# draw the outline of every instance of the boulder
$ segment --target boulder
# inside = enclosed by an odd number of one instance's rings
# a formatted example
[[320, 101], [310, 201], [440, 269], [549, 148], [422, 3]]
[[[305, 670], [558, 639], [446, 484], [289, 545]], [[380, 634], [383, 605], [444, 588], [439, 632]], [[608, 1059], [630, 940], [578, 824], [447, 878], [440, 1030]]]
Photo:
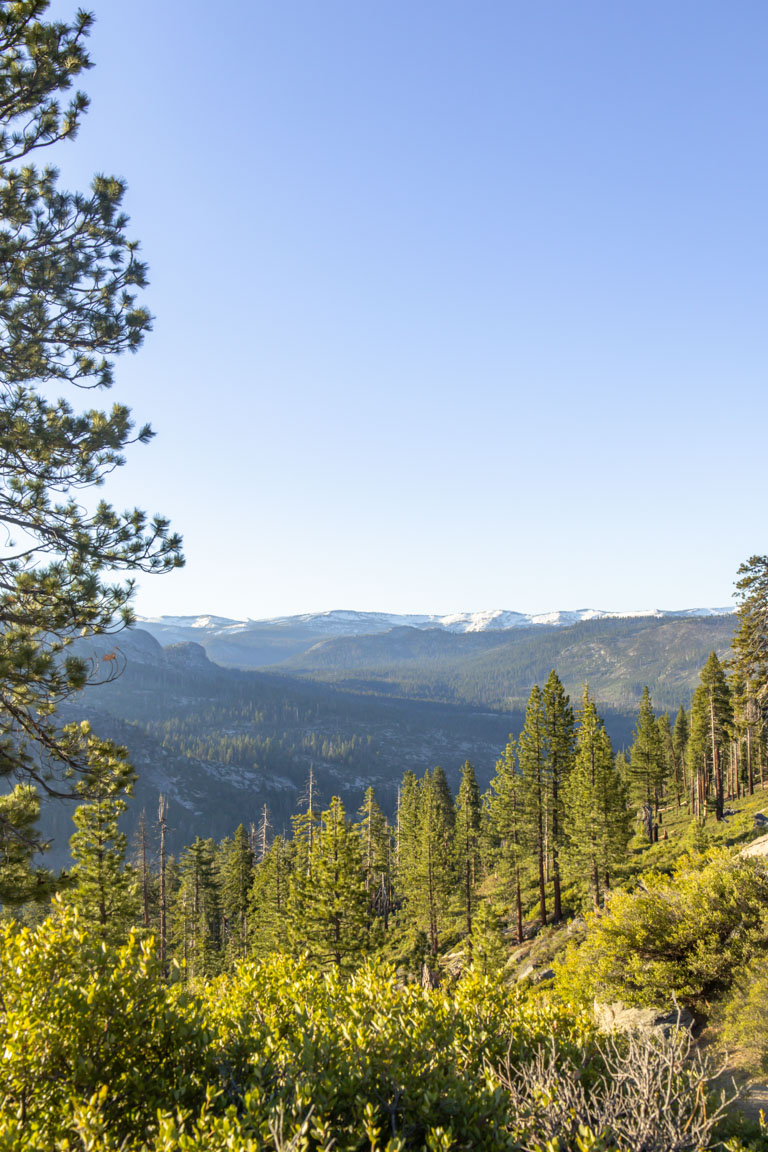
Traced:
[[596, 1001], [594, 1005], [594, 1016], [599, 1028], [604, 1031], [635, 1032], [652, 1033], [656, 1031], [669, 1036], [677, 1026], [690, 1030], [695, 1024], [694, 1016], [685, 1008], [660, 1009], [655, 1007], [643, 1008], [626, 1005], [621, 1001], [604, 1004]]
[[517, 982], [519, 983], [529, 979], [535, 984], [546, 982], [555, 978], [555, 972], [550, 966], [542, 969], [536, 969], [534, 965], [529, 962], [520, 971], [517, 976]]
[[754, 813], [753, 819], [754, 827], [761, 828], [768, 826], [768, 817], [762, 812]]
[[741, 857], [763, 857], [768, 856], [768, 834], [760, 837], [754, 840], [740, 851]]

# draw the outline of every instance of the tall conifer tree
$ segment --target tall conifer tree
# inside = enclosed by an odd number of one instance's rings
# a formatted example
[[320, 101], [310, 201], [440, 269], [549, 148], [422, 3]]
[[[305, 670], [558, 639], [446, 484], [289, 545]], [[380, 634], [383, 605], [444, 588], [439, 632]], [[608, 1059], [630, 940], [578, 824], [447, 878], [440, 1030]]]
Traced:
[[537, 684], [533, 686], [527, 706], [524, 726], [518, 741], [518, 756], [523, 784], [523, 806], [525, 838], [536, 860], [539, 894], [540, 919], [543, 927], [547, 921], [546, 894], [546, 868], [548, 853], [548, 804], [550, 792], [549, 767], [549, 751], [547, 745], [547, 721], [543, 696]]
[[691, 710], [690, 754], [702, 780], [705, 794], [709, 794], [709, 783], [713, 794], [715, 816], [718, 821], [724, 818], [724, 771], [733, 722], [733, 710], [730, 690], [723, 667], [715, 652], [712, 652], [700, 674], [700, 682], [694, 694]]
[[225, 839], [220, 846], [219, 872], [220, 882], [222, 922], [225, 952], [231, 961], [247, 955], [249, 934], [248, 918], [254, 868], [253, 852], [246, 829], [240, 824], [231, 840]]
[[568, 856], [573, 876], [588, 877], [594, 906], [599, 907], [614, 868], [625, 856], [630, 833], [625, 793], [615, 766], [610, 740], [586, 687], [579, 717], [575, 764], [566, 789], [569, 833]]
[[125, 796], [130, 794], [136, 775], [127, 760], [126, 750], [94, 737], [87, 722], [72, 727], [71, 738], [79, 742], [79, 755], [89, 763], [89, 777], [75, 785], [84, 792], [85, 799], [72, 815], [76, 830], [69, 842], [74, 864], [74, 887], [68, 890], [67, 900], [78, 908], [82, 918], [105, 938], [117, 942], [123, 940], [136, 920], [138, 911], [136, 877], [125, 868], [126, 837], [119, 829], [117, 821], [126, 808]]
[[217, 874], [216, 847], [213, 840], [198, 838], [182, 852], [178, 865], [179, 879], [173, 907], [173, 939], [176, 958], [184, 961], [187, 979], [191, 981], [217, 973], [221, 966], [221, 911], [220, 890]]
[[523, 925], [521, 879], [525, 859], [522, 779], [516, 768], [516, 741], [511, 734], [502, 756], [496, 764], [496, 776], [492, 779], [488, 803], [490, 824], [493, 838], [497, 842], [503, 878], [511, 889], [515, 918], [517, 942], [523, 943]]
[[311, 875], [301, 869], [293, 873], [289, 888], [289, 906], [293, 936], [298, 946], [307, 949], [311, 957], [319, 964], [331, 962], [338, 967], [351, 968], [362, 958], [368, 937], [368, 902], [359, 834], [348, 823], [342, 802], [334, 796], [328, 809], [323, 812], [313, 841]]
[[380, 918], [386, 929], [393, 901], [392, 884], [392, 846], [390, 830], [386, 818], [376, 800], [374, 789], [370, 786], [366, 791], [363, 805], [359, 813], [361, 819], [358, 828], [361, 844], [365, 885], [368, 894], [370, 923], [376, 917]]
[[658, 815], [660, 796], [665, 774], [665, 762], [662, 741], [649, 690], [646, 685], [643, 690], [633, 741], [630, 751], [630, 764], [633, 782], [633, 798], [643, 809], [646, 832], [651, 842], [654, 835], [654, 822]]
[[754, 555], [739, 567], [736, 585], [738, 604], [737, 612], [738, 626], [733, 642], [734, 662], [739, 678], [745, 686], [745, 694], [764, 705], [768, 699], [768, 555]]
[[255, 868], [249, 906], [249, 930], [250, 950], [258, 957], [282, 950], [289, 935], [289, 904], [290, 850], [283, 836], [275, 836], [264, 857]]
[[426, 935], [430, 953], [434, 959], [438, 954], [443, 928], [449, 916], [450, 902], [454, 884], [454, 860], [453, 837], [455, 816], [452, 796], [442, 769], [438, 767], [425, 773], [418, 790], [418, 820], [414, 856], [406, 875], [405, 902], [406, 917], [412, 929]]
[[552, 867], [553, 895], [553, 919], [556, 924], [562, 919], [561, 886], [561, 867], [560, 858], [566, 841], [564, 814], [564, 790], [573, 766], [575, 751], [575, 720], [570, 701], [557, 674], [553, 670], [548, 677], [543, 694], [546, 732], [547, 768], [547, 838]]
[[683, 792], [690, 792], [690, 784], [687, 757], [687, 749], [689, 737], [689, 728], [688, 717], [683, 706], [681, 705], [676, 716], [672, 738], [674, 756], [681, 776]]
[[481, 808], [480, 793], [474, 769], [468, 759], [463, 766], [456, 807], [454, 843], [459, 894], [469, 953], [472, 954], [473, 915], [475, 911], [477, 887], [480, 879], [481, 859]]
[[[61, 186], [56, 168], [33, 163], [40, 150], [75, 136], [89, 100], [71, 85], [90, 65], [86, 42], [94, 17], [80, 10], [70, 23], [45, 20], [47, 0], [20, 0], [2, 5], [0, 47], [0, 520], [4, 527], [0, 574], [0, 775], [6, 786], [0, 809], [0, 897], [17, 899], [26, 847], [41, 845], [34, 828], [30, 786], [52, 799], [67, 797], [86, 801], [83, 785], [93, 779], [94, 814], [104, 802], [98, 769], [93, 777], [77, 729], [61, 725], [56, 708], [86, 684], [93, 670], [67, 647], [80, 636], [112, 632], [131, 620], [133, 581], [119, 582], [120, 571], [164, 571], [180, 563], [180, 541], [162, 517], [150, 520], [138, 508], [121, 512], [91, 494], [115, 468], [125, 464], [125, 446], [152, 438], [150, 426], [135, 430], [128, 407], [118, 402], [101, 411], [92, 402], [94, 392], [112, 386], [115, 357], [140, 347], [151, 318], [136, 296], [146, 284], [146, 269], [126, 232], [128, 223], [122, 205], [126, 185], [119, 178], [97, 175], [87, 191], [71, 192]], [[9, 892], [3, 892], [2, 865], [11, 865]], [[43, 874], [29, 876], [30, 894], [46, 881]], [[89, 403], [80, 408], [78, 388], [87, 390]]]

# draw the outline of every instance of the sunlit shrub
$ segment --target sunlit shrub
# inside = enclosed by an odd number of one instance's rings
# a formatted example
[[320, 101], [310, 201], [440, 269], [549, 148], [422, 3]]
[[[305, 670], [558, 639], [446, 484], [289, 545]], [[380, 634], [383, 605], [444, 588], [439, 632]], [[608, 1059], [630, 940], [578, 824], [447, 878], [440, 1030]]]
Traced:
[[194, 1000], [164, 986], [151, 944], [132, 937], [123, 947], [109, 947], [81, 926], [75, 911], [61, 907], [36, 930], [0, 924], [0, 1048], [0, 1096], [3, 1117], [14, 1117], [28, 1135], [39, 1130], [42, 1147], [72, 1131], [73, 1110], [96, 1098], [100, 1117], [113, 1136], [138, 1133], [153, 1122], [158, 1108], [202, 1104], [205, 1082], [216, 1075], [200, 1011]]
[[629, 1003], [645, 1005], [667, 1005], [675, 998], [679, 1004], [698, 1008], [727, 989], [748, 959], [768, 946], [768, 874], [763, 863], [720, 852], [700, 862], [685, 857], [672, 876], [648, 872], [636, 890], [614, 892], [605, 913], [592, 919], [584, 944], [570, 948], [558, 974], [558, 988], [565, 999], [584, 1002], [594, 999], [621, 999]]
[[422, 1147], [430, 1129], [442, 1128], [457, 1147], [497, 1149], [512, 1147], [505, 1096], [493, 1070], [509, 1050], [515, 1060], [555, 1033], [564, 1048], [585, 1038], [590, 1026], [563, 1009], [525, 1004], [516, 992], [476, 973], [467, 974], [451, 991], [426, 992], [416, 985], [400, 986], [392, 969], [367, 966], [346, 981], [333, 972], [323, 975], [300, 963], [276, 957], [262, 964], [244, 963], [232, 979], [222, 978], [206, 990], [209, 1018], [216, 1029], [222, 1058], [230, 1061], [229, 1074], [256, 1129], [264, 1133], [264, 1116], [277, 1107], [294, 1126], [312, 1109], [312, 1130], [334, 1140], [338, 1149], [359, 1147], [360, 1132], [371, 1128], [382, 1140], [396, 1135], [406, 1139], [408, 1147]]

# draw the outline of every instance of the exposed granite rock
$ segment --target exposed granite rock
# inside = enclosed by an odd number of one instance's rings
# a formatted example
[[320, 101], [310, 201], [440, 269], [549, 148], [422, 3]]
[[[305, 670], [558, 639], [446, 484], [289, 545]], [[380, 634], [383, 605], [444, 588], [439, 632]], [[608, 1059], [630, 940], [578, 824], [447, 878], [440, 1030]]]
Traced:
[[695, 1023], [694, 1017], [686, 1008], [661, 1009], [652, 1007], [642, 1008], [627, 1005], [620, 1000], [608, 1004], [595, 1001], [594, 1013], [597, 1024], [604, 1031], [612, 1031], [629, 1032], [633, 1031], [646, 1032], [659, 1031], [668, 1036], [677, 1026], [691, 1030]]
[[768, 833], [756, 839], [740, 850], [741, 857], [763, 857], [768, 856]]

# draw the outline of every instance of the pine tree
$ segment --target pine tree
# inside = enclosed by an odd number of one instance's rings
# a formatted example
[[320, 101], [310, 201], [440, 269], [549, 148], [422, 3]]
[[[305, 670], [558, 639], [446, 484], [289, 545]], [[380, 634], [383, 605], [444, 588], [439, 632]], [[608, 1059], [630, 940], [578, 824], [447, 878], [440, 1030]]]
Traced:
[[304, 812], [292, 818], [293, 835], [292, 852], [295, 858], [295, 868], [304, 870], [308, 877], [311, 877], [312, 865], [314, 854], [314, 841], [319, 818], [316, 807], [317, 800], [314, 770], [310, 767], [307, 787], [304, 797], [306, 807]]
[[709, 698], [707, 691], [701, 683], [695, 689], [691, 704], [689, 737], [687, 755], [693, 776], [692, 789], [694, 800], [692, 812], [696, 819], [703, 823], [706, 819], [712, 772], [711, 757]]
[[159, 931], [158, 952], [161, 965], [165, 971], [168, 954], [168, 909], [169, 905], [167, 843], [167, 826], [168, 804], [167, 797], [161, 793], [159, 798], [158, 811], [159, 855]]
[[615, 767], [610, 740], [586, 688], [579, 717], [575, 764], [566, 788], [566, 805], [569, 835], [567, 854], [571, 872], [576, 877], [587, 877], [595, 908], [601, 905], [604, 890], [609, 886], [611, 873], [625, 855], [630, 833], [625, 793]]
[[[732, 661], [734, 696], [733, 702], [739, 729], [745, 746], [746, 784], [749, 793], [753, 795], [755, 782], [755, 756], [768, 709], [768, 556], [754, 556], [740, 566], [736, 585], [738, 602], [737, 615], [739, 623], [733, 642], [734, 657]], [[762, 759], [758, 757], [760, 768], [761, 784], [763, 779]]]
[[575, 751], [575, 720], [570, 701], [559, 678], [553, 669], [548, 678], [543, 693], [546, 733], [548, 795], [547, 800], [547, 839], [552, 866], [553, 894], [553, 921], [558, 924], [562, 918], [560, 857], [566, 842], [564, 819], [564, 790], [573, 766]]
[[716, 821], [722, 820], [724, 813], [724, 768], [733, 722], [733, 713], [731, 695], [723, 667], [716, 654], [712, 652], [700, 674], [700, 683], [695, 691], [691, 707], [689, 754], [698, 774], [702, 803], [706, 803], [710, 793], [710, 783], [713, 794]]
[[19, 784], [10, 793], [0, 796], [0, 903], [10, 906], [22, 905], [32, 901], [41, 904], [49, 899], [59, 886], [59, 881], [50, 870], [32, 866], [33, 857], [40, 849], [37, 828], [40, 812], [40, 795], [30, 784]]
[[[134, 510], [121, 513], [86, 496], [124, 461], [126, 445], [152, 437], [148, 425], [135, 432], [128, 407], [118, 402], [107, 413], [91, 407], [76, 412], [76, 390], [110, 388], [116, 356], [137, 349], [150, 325], [149, 313], [137, 304], [136, 293], [146, 285], [146, 270], [126, 233], [127, 219], [121, 207], [126, 185], [116, 177], [96, 176], [88, 193], [72, 193], [59, 186], [57, 170], [32, 166], [31, 157], [41, 148], [75, 136], [88, 102], [81, 91], [65, 99], [73, 81], [91, 65], [85, 46], [93, 17], [80, 11], [71, 23], [45, 22], [46, 0], [18, 0], [0, 10], [0, 330], [0, 520], [6, 528], [0, 578], [0, 777], [21, 782], [4, 796], [0, 857], [13, 860], [13, 887], [18, 889], [21, 846], [40, 841], [30, 822], [29, 785], [50, 798], [87, 798], [83, 786], [92, 781], [94, 803], [100, 803], [101, 778], [89, 763], [77, 731], [57, 720], [56, 707], [87, 683], [92, 671], [83, 659], [65, 655], [69, 643], [83, 635], [111, 632], [130, 621], [133, 582], [111, 583], [104, 573], [165, 571], [181, 563], [179, 538], [169, 533], [167, 521]], [[111, 655], [95, 674], [100, 680], [120, 663]]]
[[[412, 845], [401, 842], [403, 872], [404, 917], [414, 937], [423, 932], [433, 961], [438, 955], [443, 928], [449, 918], [451, 897], [454, 889], [454, 861], [453, 834], [455, 819], [453, 801], [443, 770], [439, 766], [432, 771], [426, 771], [416, 790], [410, 782], [408, 800], [411, 810], [408, 815], [417, 814]], [[407, 796], [404, 789], [400, 802]]]
[[724, 782], [727, 751], [732, 736], [733, 722], [733, 708], [731, 694], [724, 668], [715, 652], [712, 652], [701, 672], [701, 683], [707, 692], [715, 801], [715, 813], [717, 821], [724, 818]]
[[133, 865], [136, 871], [140, 901], [142, 925], [145, 932], [149, 931], [152, 920], [153, 906], [153, 879], [150, 866], [150, 851], [149, 834], [146, 817], [146, 810], [142, 808], [133, 841]]
[[419, 812], [422, 788], [421, 783], [412, 771], [407, 771], [404, 775], [398, 793], [395, 832], [395, 882], [399, 900], [406, 899], [413, 886], [418, 865], [419, 849]]
[[[672, 738], [673, 750], [677, 767], [681, 777], [683, 793], [688, 791], [690, 786], [688, 776], [687, 751], [689, 736], [689, 726], [687, 714], [681, 704], [675, 721]], [[693, 803], [690, 810], [693, 811]]]
[[186, 848], [179, 859], [179, 883], [175, 898], [173, 921], [176, 958], [185, 961], [187, 979], [193, 980], [215, 974], [221, 968], [221, 902], [217, 875], [215, 842], [197, 837], [191, 846]]
[[518, 945], [523, 942], [523, 925], [521, 879], [525, 856], [523, 841], [523, 782], [516, 766], [516, 741], [511, 734], [504, 752], [496, 766], [496, 775], [491, 782], [488, 804], [491, 833], [498, 846], [503, 878], [512, 891]]
[[342, 802], [334, 796], [328, 809], [323, 812], [313, 841], [311, 874], [303, 870], [294, 871], [289, 886], [289, 915], [294, 940], [318, 965], [332, 962], [338, 967], [349, 968], [361, 961], [368, 936], [368, 895], [366, 891], [361, 846], [358, 834], [348, 823]]
[[676, 806], [680, 807], [682, 784], [679, 764], [675, 755], [673, 733], [671, 721], [667, 712], [657, 717], [657, 724], [663, 759], [663, 778], [665, 782], [671, 782], [674, 787]]
[[73, 885], [67, 892], [67, 901], [76, 906], [83, 921], [92, 926], [105, 939], [121, 942], [137, 917], [136, 878], [125, 869], [126, 837], [118, 828], [119, 817], [126, 808], [125, 796], [130, 794], [136, 775], [128, 762], [126, 750], [94, 737], [87, 722], [73, 727], [70, 734], [79, 744], [79, 754], [89, 765], [88, 782], [77, 782], [86, 797], [72, 815], [76, 830], [69, 843], [74, 864]]
[[546, 896], [546, 864], [548, 856], [548, 801], [550, 793], [549, 762], [547, 743], [547, 723], [543, 697], [538, 685], [534, 685], [527, 706], [524, 726], [518, 741], [518, 757], [523, 783], [523, 808], [525, 839], [536, 860], [538, 879], [540, 916], [542, 927], [547, 923]]
[[257, 956], [263, 956], [272, 952], [281, 951], [284, 946], [289, 925], [289, 900], [290, 854], [288, 845], [282, 836], [275, 836], [264, 858], [255, 867], [249, 905], [249, 929], [250, 951]]
[[768, 556], [754, 555], [739, 567], [736, 585], [738, 604], [737, 612], [738, 626], [733, 642], [734, 662], [739, 678], [743, 683], [746, 696], [762, 704], [768, 700]]
[[387, 821], [376, 800], [374, 789], [370, 786], [366, 791], [363, 805], [360, 810], [361, 821], [358, 827], [363, 857], [363, 872], [369, 903], [369, 923], [373, 924], [374, 919], [379, 918], [386, 929], [393, 902], [392, 879], [392, 847], [390, 830]]
[[480, 793], [472, 763], [468, 759], [463, 766], [456, 807], [454, 842], [458, 888], [469, 954], [471, 957], [473, 948], [473, 915], [475, 910], [477, 889], [480, 878], [481, 858], [481, 808]]
[[220, 847], [219, 874], [223, 937], [226, 954], [231, 960], [244, 957], [247, 952], [249, 935], [248, 916], [254, 868], [253, 853], [245, 827], [240, 823], [232, 839], [223, 841]]
[[654, 822], [658, 815], [661, 791], [665, 774], [665, 762], [661, 736], [647, 685], [643, 690], [633, 743], [630, 750], [630, 764], [633, 781], [633, 800], [642, 806], [646, 831], [650, 842], [654, 837]]

